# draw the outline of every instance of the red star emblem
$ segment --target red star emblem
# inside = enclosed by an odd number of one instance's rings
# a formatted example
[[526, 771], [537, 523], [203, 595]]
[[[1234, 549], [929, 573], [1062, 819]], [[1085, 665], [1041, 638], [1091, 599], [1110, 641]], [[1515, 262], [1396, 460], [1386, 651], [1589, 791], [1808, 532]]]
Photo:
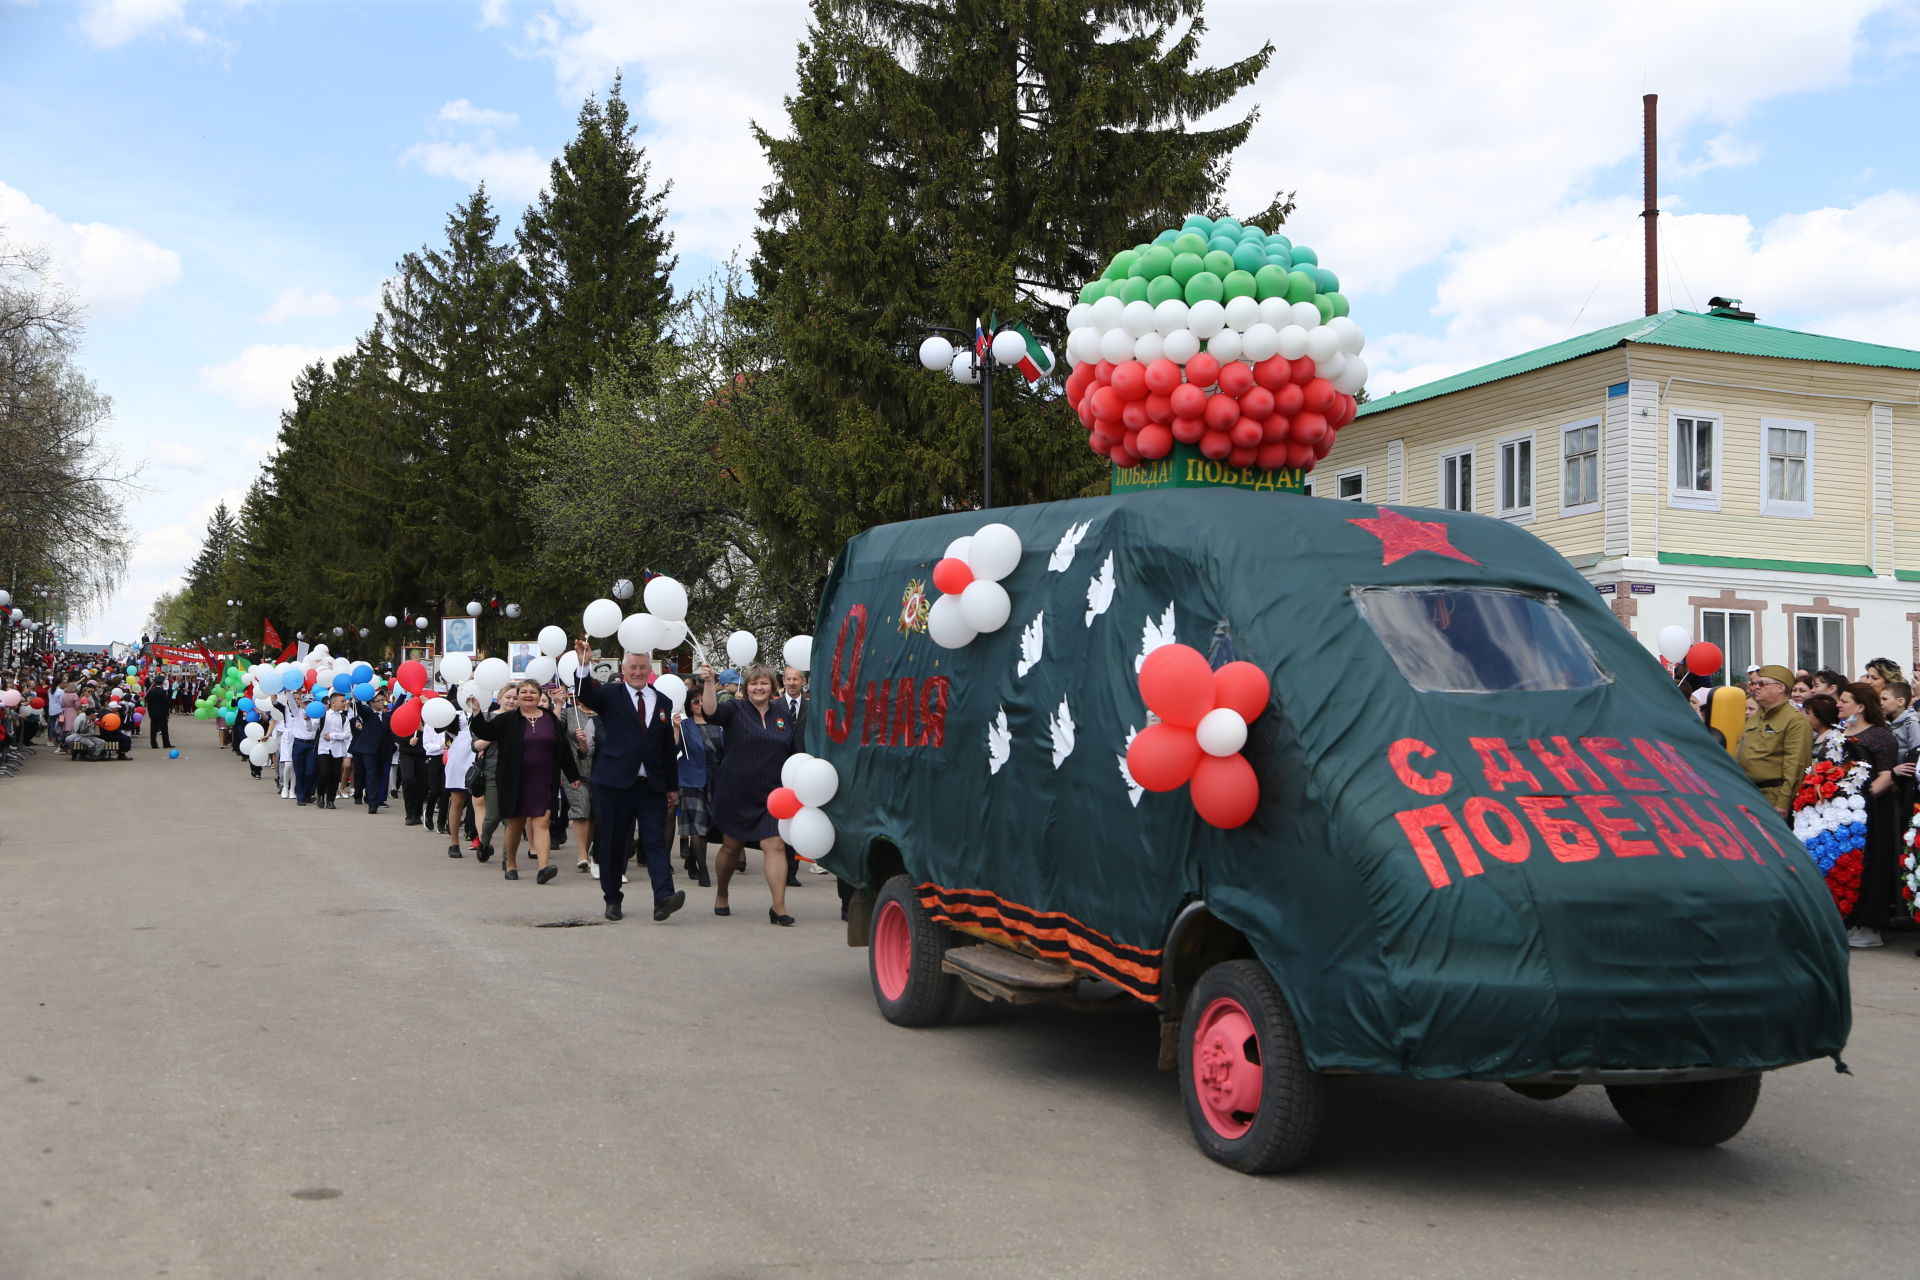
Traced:
[[1480, 563], [1452, 546], [1449, 541], [1446, 526], [1439, 522], [1425, 522], [1412, 519], [1396, 511], [1381, 506], [1377, 517], [1352, 519], [1347, 522], [1358, 526], [1379, 537], [1383, 545], [1382, 568], [1418, 552], [1431, 552], [1476, 565]]

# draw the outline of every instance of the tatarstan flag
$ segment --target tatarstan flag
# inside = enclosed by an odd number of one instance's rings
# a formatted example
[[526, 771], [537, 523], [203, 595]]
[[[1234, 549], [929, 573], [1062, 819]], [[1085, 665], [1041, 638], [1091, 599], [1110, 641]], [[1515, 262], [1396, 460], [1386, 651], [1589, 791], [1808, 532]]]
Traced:
[[1053, 356], [1024, 324], [1017, 324], [1013, 327], [1026, 343], [1027, 352], [1015, 366], [1029, 383], [1038, 382], [1049, 374], [1054, 366]]

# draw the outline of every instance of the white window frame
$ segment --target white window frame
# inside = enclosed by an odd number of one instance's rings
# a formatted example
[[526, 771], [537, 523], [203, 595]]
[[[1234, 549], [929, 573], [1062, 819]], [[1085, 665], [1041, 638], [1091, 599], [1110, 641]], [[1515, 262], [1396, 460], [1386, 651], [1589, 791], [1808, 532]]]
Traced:
[[1822, 651], [1808, 671], [1813, 671], [1825, 667], [1849, 676], [1852, 668], [1846, 664], [1853, 656], [1843, 651], [1838, 662], [1830, 654], [1825, 652], [1824, 633], [1829, 623], [1836, 624], [1839, 633], [1838, 645], [1844, 651], [1847, 646], [1847, 619], [1844, 615], [1809, 612], [1798, 612], [1790, 615], [1789, 642], [1791, 658], [1797, 663], [1800, 657], [1799, 629], [1802, 622], [1812, 621], [1818, 624], [1818, 645]]
[[[1746, 665], [1751, 665], [1757, 652], [1760, 636], [1757, 616], [1750, 610], [1726, 608], [1702, 607], [1699, 614], [1698, 633], [1703, 640], [1712, 640], [1708, 619], [1710, 615], [1719, 615], [1721, 619], [1720, 638], [1716, 643], [1722, 648], [1725, 659], [1721, 670], [1709, 679], [1716, 685], [1735, 684], [1735, 673], [1744, 683]], [[1732, 620], [1736, 615], [1747, 620], [1748, 648], [1744, 663], [1739, 661], [1731, 645]]]
[[[1668, 417], [1667, 448], [1669, 483], [1669, 507], [1705, 511], [1720, 511], [1726, 480], [1723, 458], [1725, 435], [1724, 414], [1671, 409]], [[1683, 418], [1713, 424], [1713, 437], [1711, 467], [1715, 488], [1711, 491], [1701, 491], [1679, 485], [1680, 470], [1677, 443], [1678, 422]]]
[[[1360, 467], [1334, 473], [1334, 492], [1330, 497], [1340, 500], [1367, 502], [1366, 467]], [[1359, 479], [1359, 493], [1349, 496], [1341, 494], [1341, 484], [1353, 476]]]
[[[1816, 432], [1812, 421], [1777, 418], [1761, 418], [1760, 423], [1760, 468], [1758, 489], [1761, 515], [1788, 518], [1811, 519], [1814, 513]], [[1805, 501], [1774, 500], [1769, 497], [1771, 468], [1770, 431], [1775, 429], [1799, 431], [1805, 433], [1807, 444], [1805, 463]]]
[[[1559, 480], [1561, 505], [1559, 514], [1564, 517], [1598, 512], [1603, 506], [1605, 494], [1604, 440], [1605, 432], [1601, 417], [1593, 417], [1576, 422], [1565, 424], [1559, 428], [1560, 450], [1560, 463]], [[1567, 443], [1568, 434], [1589, 428], [1596, 430], [1595, 465], [1595, 494], [1594, 501], [1569, 505], [1566, 501], [1568, 490], [1566, 482], [1568, 454]]]
[[[1463, 510], [1470, 512], [1475, 510], [1475, 489], [1479, 475], [1477, 460], [1477, 445], [1464, 448], [1448, 450], [1439, 454], [1436, 468], [1437, 496], [1436, 505], [1442, 509]], [[1466, 492], [1468, 506], [1464, 508], [1448, 507], [1445, 475], [1448, 461], [1462, 457], [1467, 458], [1469, 465], [1469, 474]]]
[[1311, 474], [1302, 479], [1302, 496], [1311, 497], [1317, 496], [1316, 491], [1315, 479]]
[[[1501, 518], [1516, 523], [1531, 523], [1535, 512], [1539, 475], [1536, 433], [1531, 431], [1510, 434], [1499, 438], [1495, 442], [1496, 472], [1494, 479], [1495, 512]], [[1509, 447], [1523, 442], [1527, 445], [1528, 465], [1528, 501], [1525, 505], [1509, 507], [1504, 504], [1506, 472]]]

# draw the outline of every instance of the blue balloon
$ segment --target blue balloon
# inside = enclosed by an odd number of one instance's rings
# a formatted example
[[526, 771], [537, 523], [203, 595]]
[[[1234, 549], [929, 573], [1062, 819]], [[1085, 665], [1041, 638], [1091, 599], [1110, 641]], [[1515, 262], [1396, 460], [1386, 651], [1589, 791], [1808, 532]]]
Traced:
[[333, 676], [331, 686], [334, 692], [345, 694], [350, 691], [354, 682], [352, 674], [342, 672]]
[[244, 696], [238, 700], [238, 705], [241, 710], [250, 712], [255, 709], [256, 704], [253, 698]]
[[370, 702], [378, 692], [374, 684], [369, 681], [355, 684], [352, 690], [352, 697], [358, 702]]
[[171, 748], [168, 752], [168, 759], [178, 759], [180, 756], [180, 750], [176, 748]]
[[306, 715], [311, 719], [323, 719], [326, 713], [324, 704], [317, 702], [312, 702], [306, 708]]
[[363, 662], [355, 664], [351, 671], [353, 683], [357, 685], [368, 682], [372, 679], [374, 672], [370, 664]]
[[266, 669], [255, 684], [256, 690], [261, 696], [269, 696], [280, 691], [283, 686], [277, 670]]

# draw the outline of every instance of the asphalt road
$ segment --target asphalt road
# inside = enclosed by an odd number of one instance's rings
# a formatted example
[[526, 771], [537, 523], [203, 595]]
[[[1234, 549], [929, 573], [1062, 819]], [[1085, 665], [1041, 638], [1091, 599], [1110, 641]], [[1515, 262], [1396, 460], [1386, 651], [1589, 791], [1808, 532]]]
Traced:
[[[295, 810], [187, 721], [178, 762], [141, 746], [133, 763], [73, 764], [45, 752], [0, 789], [0, 1272], [6, 1280], [147, 1277], [1165, 1277], [1901, 1277], [1919, 1275], [1920, 969], [1913, 938], [1854, 958], [1856, 1019], [1847, 1077], [1821, 1062], [1774, 1074], [1746, 1133], [1717, 1151], [1675, 1150], [1631, 1136], [1593, 1089], [1541, 1104], [1489, 1085], [1333, 1080], [1321, 1155], [1299, 1174], [1254, 1180], [1209, 1163], [1193, 1148], [1173, 1077], [1155, 1070], [1155, 1022], [1139, 1013], [1005, 1012], [978, 1026], [909, 1032], [875, 1013], [861, 952], [846, 948], [830, 880], [803, 875], [790, 931], [767, 926], [763, 883], [736, 890], [731, 919], [713, 917], [705, 890], [673, 921], [600, 924], [597, 885], [567, 865], [555, 884], [511, 883], [388, 812]], [[595, 927], [533, 928], [575, 917]]]

